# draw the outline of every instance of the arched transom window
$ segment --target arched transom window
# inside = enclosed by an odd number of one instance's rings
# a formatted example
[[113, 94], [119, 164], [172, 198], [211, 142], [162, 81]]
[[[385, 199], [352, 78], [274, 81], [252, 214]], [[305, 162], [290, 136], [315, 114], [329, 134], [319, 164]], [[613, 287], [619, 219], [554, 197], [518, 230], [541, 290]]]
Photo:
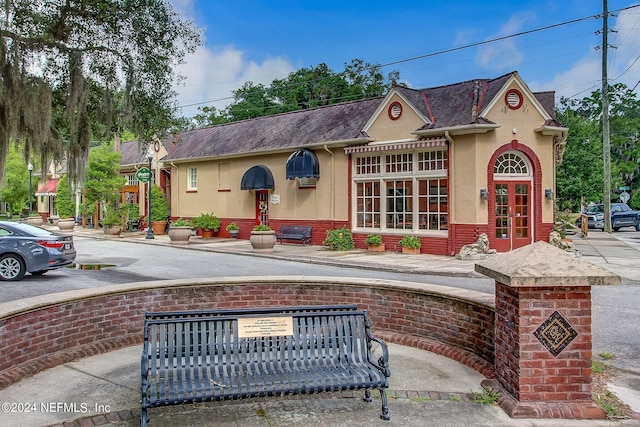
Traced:
[[494, 174], [499, 175], [511, 175], [530, 176], [528, 162], [519, 153], [513, 152], [507, 152], [498, 157], [494, 166]]

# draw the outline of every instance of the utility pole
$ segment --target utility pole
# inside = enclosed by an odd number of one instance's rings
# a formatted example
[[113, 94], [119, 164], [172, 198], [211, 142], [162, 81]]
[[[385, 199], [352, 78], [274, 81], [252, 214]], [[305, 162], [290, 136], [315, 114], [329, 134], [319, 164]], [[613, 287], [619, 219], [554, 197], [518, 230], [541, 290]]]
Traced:
[[608, 37], [608, 0], [603, 0], [603, 26], [602, 35], [603, 39], [602, 54], [602, 102], [603, 146], [604, 178], [603, 205], [604, 203], [604, 232], [611, 233], [611, 207], [610, 203], [611, 197], [611, 169], [610, 164], [611, 160], [610, 139], [609, 116], [608, 86], [607, 67]]

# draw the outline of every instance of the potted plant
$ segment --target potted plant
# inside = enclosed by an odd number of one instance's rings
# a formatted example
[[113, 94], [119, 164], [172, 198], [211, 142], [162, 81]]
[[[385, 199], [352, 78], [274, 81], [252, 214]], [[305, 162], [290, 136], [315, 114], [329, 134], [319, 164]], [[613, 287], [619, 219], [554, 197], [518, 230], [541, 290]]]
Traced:
[[101, 221], [100, 221], [103, 227], [103, 231], [105, 235], [120, 235], [123, 230], [125, 222], [124, 213], [122, 209], [116, 209], [110, 205], [105, 205], [103, 211], [103, 217]]
[[276, 235], [275, 231], [271, 229], [268, 225], [264, 224], [260, 224], [255, 226], [251, 232], [250, 242], [255, 252], [272, 252], [276, 242]]
[[226, 229], [229, 233], [232, 238], [237, 238], [239, 232], [239, 228], [236, 224], [235, 222], [232, 222], [226, 226]]
[[221, 224], [221, 220], [216, 216], [212, 213], [202, 213], [193, 220], [193, 227], [200, 229], [200, 233], [203, 238], [211, 238], [214, 232], [217, 232], [219, 229]]
[[420, 254], [421, 243], [419, 238], [415, 236], [404, 236], [399, 242], [399, 244], [402, 248], [402, 253], [409, 254]]
[[56, 203], [58, 215], [59, 216], [58, 225], [59, 229], [68, 231], [74, 229], [75, 225], [75, 202], [72, 196], [70, 184], [66, 175], [59, 180], [56, 196]]
[[190, 238], [193, 225], [192, 221], [187, 219], [179, 218], [171, 222], [168, 234], [170, 238], [172, 244], [180, 245], [184, 245], [188, 244]]
[[151, 189], [151, 216], [150, 221], [154, 235], [161, 235], [165, 233], [169, 211], [168, 213], [168, 205], [164, 193], [160, 187], [154, 184]]
[[369, 234], [366, 239], [365, 242], [367, 246], [369, 251], [377, 252], [381, 252], [385, 251], [385, 245], [382, 241], [382, 239], [381, 235], [375, 234]]
[[36, 213], [32, 213], [27, 217], [26, 222], [29, 224], [33, 225], [38, 226], [43, 224], [43, 220], [40, 214]]

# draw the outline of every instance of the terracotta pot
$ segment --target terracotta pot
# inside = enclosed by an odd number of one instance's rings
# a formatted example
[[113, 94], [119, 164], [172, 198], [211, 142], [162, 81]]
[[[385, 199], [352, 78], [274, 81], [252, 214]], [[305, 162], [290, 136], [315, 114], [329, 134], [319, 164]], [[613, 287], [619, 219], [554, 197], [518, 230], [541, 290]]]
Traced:
[[402, 253], [405, 254], [419, 255], [420, 253], [420, 248], [416, 248], [402, 247]]
[[379, 245], [370, 245], [368, 246], [368, 250], [372, 252], [384, 252], [385, 250], [385, 244], [383, 243]]
[[60, 218], [57, 223], [58, 227], [61, 231], [70, 231], [74, 229], [75, 225], [75, 219], [73, 218]]
[[187, 226], [171, 226], [169, 229], [168, 234], [171, 240], [171, 244], [180, 245], [188, 245], [191, 234], [191, 227]]
[[167, 226], [167, 221], [152, 221], [151, 224], [152, 230], [154, 235], [161, 235], [165, 234], [166, 224]]
[[202, 238], [205, 239], [211, 239], [213, 235], [214, 231], [211, 229], [201, 229], [200, 232]]
[[276, 233], [273, 229], [269, 231], [252, 231], [251, 233], [250, 242], [255, 252], [272, 252], [274, 247], [276, 243]]

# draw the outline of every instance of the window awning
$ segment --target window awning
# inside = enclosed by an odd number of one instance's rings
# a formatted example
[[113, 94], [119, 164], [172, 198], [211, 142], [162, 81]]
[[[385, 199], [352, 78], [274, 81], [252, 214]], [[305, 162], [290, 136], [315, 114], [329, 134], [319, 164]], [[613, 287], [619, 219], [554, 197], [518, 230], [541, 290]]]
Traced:
[[356, 153], [403, 150], [411, 150], [424, 148], [447, 147], [447, 140], [443, 137], [433, 137], [424, 140], [403, 142], [387, 143], [372, 143], [365, 145], [343, 148], [346, 154]]
[[244, 174], [241, 181], [241, 190], [259, 190], [274, 189], [274, 181], [272, 173], [266, 165], [256, 165], [247, 170]]
[[59, 180], [60, 179], [52, 179], [48, 181], [34, 194], [37, 196], [55, 196], [57, 193], [57, 188]]
[[316, 156], [311, 150], [303, 149], [294, 152], [287, 160], [286, 169], [286, 179], [293, 180], [296, 178], [319, 178], [319, 164]]

